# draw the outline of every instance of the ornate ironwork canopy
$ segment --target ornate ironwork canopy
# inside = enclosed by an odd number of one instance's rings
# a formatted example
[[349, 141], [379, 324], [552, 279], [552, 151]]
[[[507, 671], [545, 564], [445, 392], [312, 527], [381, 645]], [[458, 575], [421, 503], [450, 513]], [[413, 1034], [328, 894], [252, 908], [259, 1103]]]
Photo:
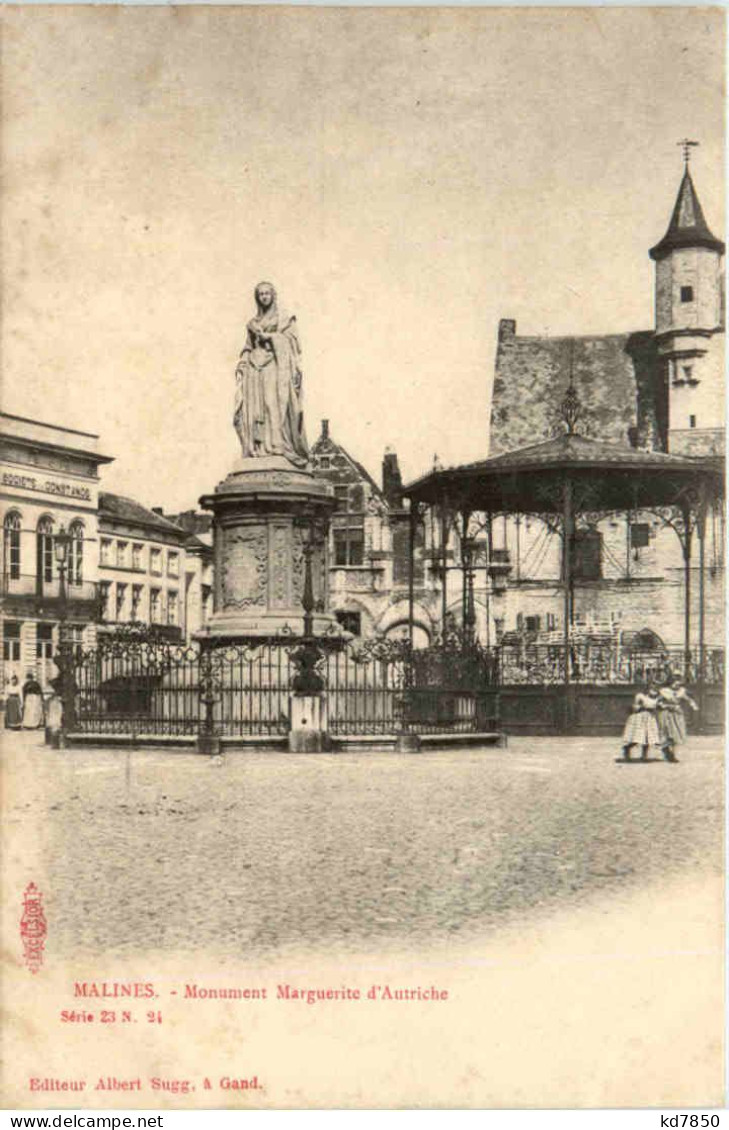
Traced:
[[574, 485], [576, 503], [581, 494], [589, 495], [589, 508], [594, 511], [610, 511], [679, 505], [688, 492], [695, 492], [702, 483], [711, 498], [723, 497], [723, 461], [716, 459], [698, 459], [621, 447], [574, 434], [565, 435], [477, 462], [431, 472], [405, 487], [403, 493], [411, 502], [488, 512], [533, 514], [562, 512], [563, 504], [562, 486], [568, 480]]

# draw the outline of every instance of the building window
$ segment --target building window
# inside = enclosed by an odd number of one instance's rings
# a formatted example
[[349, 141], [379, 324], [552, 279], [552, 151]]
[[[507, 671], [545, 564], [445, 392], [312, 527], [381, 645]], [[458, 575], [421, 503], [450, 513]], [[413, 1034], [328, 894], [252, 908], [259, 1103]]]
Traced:
[[51, 659], [53, 655], [53, 625], [39, 622], [36, 626], [36, 659], [43, 660]]
[[71, 643], [74, 656], [78, 658], [83, 654], [83, 639], [84, 627], [81, 625], [69, 625], [67, 629], [69, 642]]
[[650, 528], [649, 523], [632, 523], [630, 527], [630, 542], [633, 549], [647, 548], [649, 544]]
[[128, 563], [128, 542], [124, 541], [118, 541], [116, 548], [116, 563], [118, 567], [126, 568]]
[[348, 611], [336, 611], [335, 616], [337, 621], [342, 627], [346, 631], [356, 636], [361, 635], [361, 613]]
[[157, 624], [161, 622], [161, 590], [155, 588], [150, 591], [150, 619], [151, 623]]
[[116, 621], [123, 621], [126, 616], [126, 608], [127, 586], [125, 583], [117, 583], [116, 588]]
[[323, 470], [325, 469], [329, 469], [331, 465], [330, 457], [326, 456], [322, 456], [319, 460], [319, 468]]
[[21, 515], [14, 511], [6, 515], [4, 521], [4, 572], [7, 579], [16, 580], [20, 578], [21, 560]]
[[168, 560], [167, 564], [169, 576], [178, 577], [179, 575], [179, 553], [171, 551], [168, 554]]
[[101, 581], [99, 587], [99, 594], [100, 616], [101, 620], [104, 621], [108, 619], [111, 582]]
[[53, 522], [51, 518], [46, 516], [39, 520], [37, 528], [37, 578], [39, 586], [53, 581]]
[[100, 544], [100, 565], [109, 565], [111, 561], [111, 543], [110, 539], [102, 538]]
[[83, 578], [83, 545], [84, 529], [82, 521], [76, 520], [71, 525], [69, 531], [71, 539], [69, 548], [68, 577], [70, 584], [81, 585]]
[[696, 427], [696, 415], [690, 415], [689, 420], [689, 425], [691, 429], [697, 428]]
[[541, 623], [539, 615], [527, 615], [524, 621], [524, 625], [527, 632], [535, 633], [540, 631], [540, 625]]
[[682, 366], [682, 377], [685, 382], [691, 382], [692, 378], [692, 374], [693, 370], [691, 365]]
[[693, 290], [693, 286], [681, 286], [680, 291], [680, 299], [682, 303], [692, 302], [694, 297]]
[[53, 625], [39, 622], [36, 626], [36, 655], [37, 675], [43, 684], [47, 683], [54, 675], [55, 667], [52, 663], [54, 650], [53, 637]]
[[578, 530], [575, 535], [574, 544], [573, 577], [579, 580], [598, 580], [601, 576], [602, 546], [602, 536], [598, 530], [592, 528], [587, 530]]
[[178, 594], [176, 590], [169, 590], [167, 596], [167, 620], [170, 625], [176, 625], [178, 621]]
[[136, 622], [140, 620], [141, 606], [143, 590], [143, 585], [132, 585], [131, 612], [131, 619]]
[[161, 550], [152, 548], [150, 552], [150, 572], [157, 575], [162, 575], [162, 559]]
[[546, 613], [546, 627], [548, 631], [552, 631], [556, 630], [556, 617], [554, 613]]
[[3, 625], [3, 659], [7, 662], [20, 662], [21, 634], [21, 626], [20, 622], [5, 621]]
[[363, 527], [340, 527], [334, 528], [334, 563], [338, 566], [362, 566], [364, 558], [364, 534]]
[[144, 568], [143, 561], [143, 545], [139, 544], [134, 544], [132, 547], [132, 567], [136, 570], [141, 570]]

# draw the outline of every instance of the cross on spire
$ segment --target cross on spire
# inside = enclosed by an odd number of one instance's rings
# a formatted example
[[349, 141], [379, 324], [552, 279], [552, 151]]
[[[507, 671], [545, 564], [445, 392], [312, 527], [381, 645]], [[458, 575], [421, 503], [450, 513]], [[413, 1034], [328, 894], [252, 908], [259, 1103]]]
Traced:
[[700, 143], [697, 141], [685, 138], [678, 142], [677, 145], [681, 146], [683, 150], [683, 157], [686, 169], [688, 169], [690, 158], [690, 149], [693, 147], [698, 147]]

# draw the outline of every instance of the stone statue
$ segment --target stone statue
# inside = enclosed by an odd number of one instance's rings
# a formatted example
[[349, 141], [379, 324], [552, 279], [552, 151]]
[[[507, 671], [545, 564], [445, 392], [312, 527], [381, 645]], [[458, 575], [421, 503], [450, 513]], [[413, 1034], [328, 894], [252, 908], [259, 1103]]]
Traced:
[[300, 348], [295, 317], [285, 314], [278, 306], [275, 288], [269, 282], [260, 282], [255, 289], [257, 315], [247, 324], [247, 338], [236, 369], [237, 388], [234, 421], [244, 458], [282, 456], [297, 467], [305, 466], [310, 458], [303, 423], [302, 396], [302, 375], [300, 367]]

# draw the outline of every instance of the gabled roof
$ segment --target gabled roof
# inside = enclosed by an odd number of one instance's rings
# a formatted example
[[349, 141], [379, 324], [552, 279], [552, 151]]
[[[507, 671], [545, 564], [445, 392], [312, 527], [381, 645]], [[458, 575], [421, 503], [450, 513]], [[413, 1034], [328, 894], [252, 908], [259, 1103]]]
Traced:
[[99, 515], [101, 519], [107, 518], [132, 524], [155, 530], [168, 536], [174, 535], [176, 541], [183, 542], [187, 539], [187, 533], [174, 523], [148, 509], [131, 498], [101, 491], [99, 495]]
[[713, 235], [708, 226], [689, 172], [687, 167], [683, 176], [674, 208], [668, 228], [662, 240], [651, 249], [649, 255], [655, 260], [660, 260], [666, 256], [674, 249], [682, 247], [707, 247], [720, 253], [724, 254], [724, 244]]
[[351, 455], [341, 444], [331, 438], [328, 431], [321, 434], [312, 447], [311, 452], [312, 456], [321, 456], [331, 452], [335, 452], [342, 455], [361, 478], [369, 483], [378, 497], [383, 497], [381, 488], [363, 465], [355, 459]]

